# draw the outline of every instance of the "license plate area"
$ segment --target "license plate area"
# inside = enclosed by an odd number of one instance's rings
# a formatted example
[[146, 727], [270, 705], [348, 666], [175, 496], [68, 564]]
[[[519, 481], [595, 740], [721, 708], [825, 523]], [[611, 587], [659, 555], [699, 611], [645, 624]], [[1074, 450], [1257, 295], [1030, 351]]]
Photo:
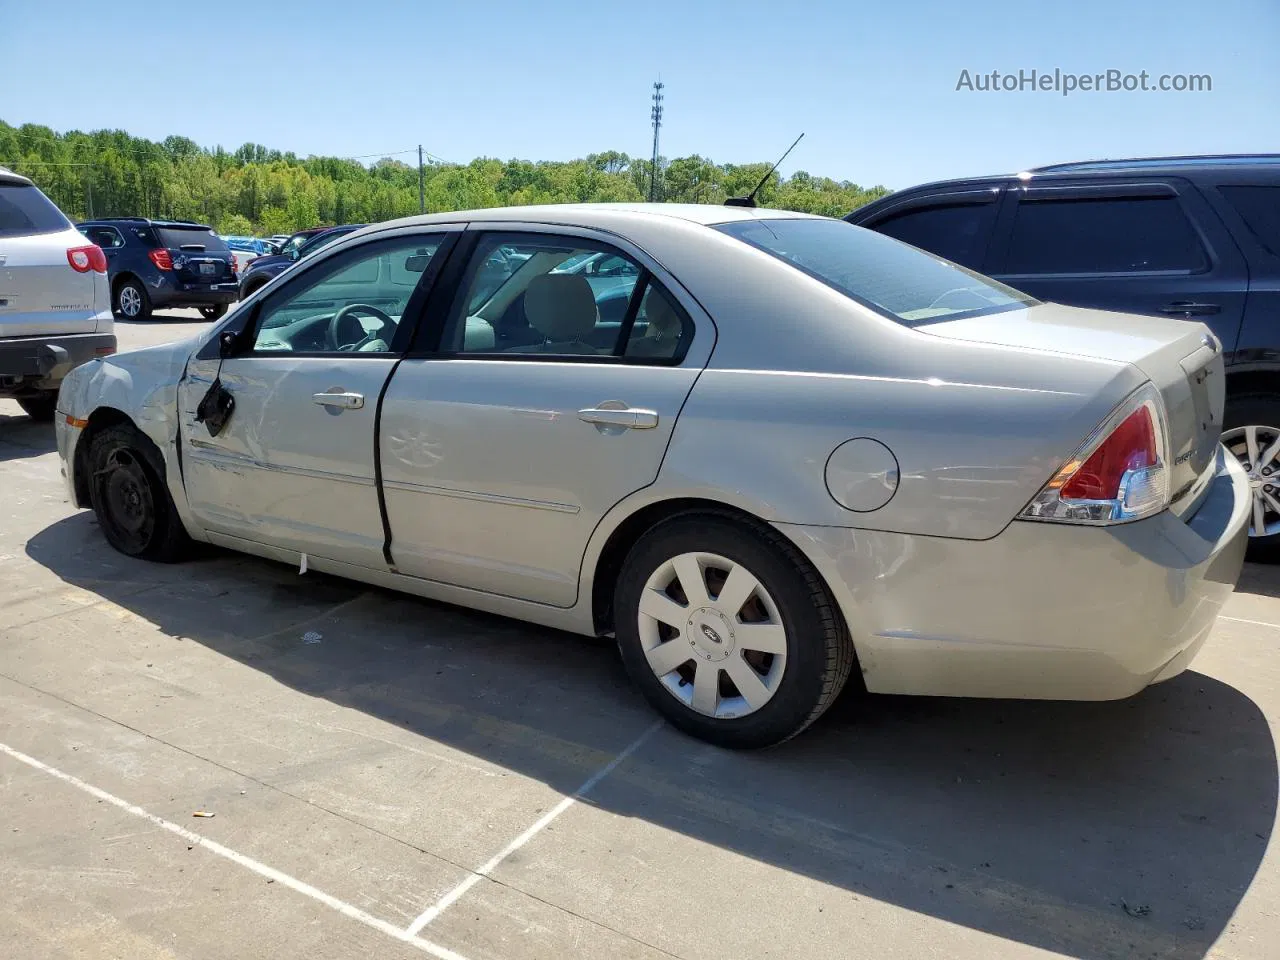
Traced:
[[201, 276], [212, 276], [217, 273], [216, 264], [212, 262], [202, 262], [198, 264], [198, 271]]

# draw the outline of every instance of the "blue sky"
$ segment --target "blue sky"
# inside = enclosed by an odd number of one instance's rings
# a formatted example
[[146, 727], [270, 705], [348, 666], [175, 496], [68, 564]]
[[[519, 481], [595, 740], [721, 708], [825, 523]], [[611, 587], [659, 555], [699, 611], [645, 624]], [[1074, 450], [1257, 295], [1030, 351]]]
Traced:
[[[1125, 0], [917, 2], [654, 0], [638, 3], [438, 2], [281, 0], [205, 5], [110, 0], [82, 18], [63, 5], [0, 0], [0, 118], [10, 123], [39, 122], [59, 130], [117, 127], [155, 139], [174, 133], [233, 149], [247, 140], [297, 152], [356, 156], [422, 145], [433, 155], [464, 163], [478, 155], [564, 160], [608, 149], [648, 156], [650, 83], [660, 75], [667, 87], [661, 152], [669, 157], [698, 153], [723, 163], [771, 159], [803, 130], [805, 139], [782, 168], [895, 187], [940, 177], [1011, 171], [1046, 162], [1104, 156], [1280, 150], [1280, 3], [1275, 0]], [[1055, 69], [1081, 74], [1105, 71], [1211, 74], [1213, 91], [1205, 93], [1053, 93], [957, 92], [959, 74]]]

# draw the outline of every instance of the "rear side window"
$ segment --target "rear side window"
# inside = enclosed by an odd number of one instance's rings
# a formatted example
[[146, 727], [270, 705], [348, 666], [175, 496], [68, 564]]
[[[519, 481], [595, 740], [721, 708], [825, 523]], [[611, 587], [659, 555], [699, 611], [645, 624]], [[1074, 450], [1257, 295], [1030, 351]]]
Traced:
[[91, 226], [81, 229], [86, 237], [95, 244], [104, 249], [118, 248], [124, 245], [123, 237], [113, 227], [95, 227]]
[[162, 246], [174, 249], [198, 246], [205, 252], [224, 252], [228, 250], [226, 243], [210, 229], [206, 227], [183, 227], [163, 226], [156, 228]]
[[30, 185], [0, 183], [0, 237], [9, 237], [60, 232], [70, 227], [70, 223], [57, 207], [35, 187]]
[[1011, 275], [1040, 274], [1106, 274], [1160, 271], [1198, 271], [1208, 266], [1206, 254], [1196, 232], [1175, 197], [1117, 198], [1078, 200], [1023, 200], [1019, 205], [1013, 226], [1005, 273]]
[[1232, 186], [1218, 187], [1222, 195], [1229, 201], [1262, 246], [1272, 255], [1280, 256], [1280, 187], [1258, 186]]
[[769, 219], [725, 223], [715, 228], [761, 250], [819, 280], [852, 299], [896, 321], [910, 326], [935, 320], [977, 316], [1036, 305], [1039, 301], [993, 280], [872, 231], [841, 221], [821, 219]]
[[974, 269], [981, 267], [995, 219], [996, 203], [978, 204], [958, 204], [916, 207], [888, 217], [870, 226], [878, 232], [933, 253], [946, 259]]

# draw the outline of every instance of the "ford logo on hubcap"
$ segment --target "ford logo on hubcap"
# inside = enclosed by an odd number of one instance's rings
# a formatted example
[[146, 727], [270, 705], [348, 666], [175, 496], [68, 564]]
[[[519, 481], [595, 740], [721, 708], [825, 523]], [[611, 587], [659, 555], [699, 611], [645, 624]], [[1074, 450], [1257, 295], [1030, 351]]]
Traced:
[[715, 644], [721, 644], [723, 641], [719, 634], [707, 624], [702, 624], [700, 627], [701, 631], [705, 637]]

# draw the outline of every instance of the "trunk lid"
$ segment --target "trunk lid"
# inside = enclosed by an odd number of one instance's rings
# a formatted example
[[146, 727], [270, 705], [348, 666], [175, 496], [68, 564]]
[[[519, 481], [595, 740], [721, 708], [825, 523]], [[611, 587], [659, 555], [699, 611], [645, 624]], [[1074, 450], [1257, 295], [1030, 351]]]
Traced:
[[1170, 490], [1175, 508], [1213, 463], [1221, 435], [1225, 396], [1225, 380], [1221, 345], [1203, 323], [1047, 304], [1026, 309], [919, 325], [917, 331], [943, 337], [1129, 363], [1139, 369], [1161, 393], [1167, 413], [1170, 451]]

